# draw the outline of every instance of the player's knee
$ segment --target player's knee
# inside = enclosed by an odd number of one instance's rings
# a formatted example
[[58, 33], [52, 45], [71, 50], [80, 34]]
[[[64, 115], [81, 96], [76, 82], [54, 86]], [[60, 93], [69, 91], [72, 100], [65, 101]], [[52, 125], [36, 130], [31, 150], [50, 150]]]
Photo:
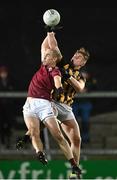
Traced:
[[30, 130], [31, 137], [35, 137], [39, 136], [38, 129], [34, 127], [31, 127]]

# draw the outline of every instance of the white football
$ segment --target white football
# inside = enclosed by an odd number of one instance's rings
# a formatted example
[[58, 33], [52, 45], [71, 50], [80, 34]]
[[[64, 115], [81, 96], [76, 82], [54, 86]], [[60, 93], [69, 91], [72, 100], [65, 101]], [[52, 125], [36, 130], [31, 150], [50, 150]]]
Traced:
[[52, 27], [52, 26], [56, 26], [60, 21], [60, 15], [58, 11], [54, 9], [49, 9], [48, 11], [47, 9], [43, 15], [43, 20], [46, 25]]

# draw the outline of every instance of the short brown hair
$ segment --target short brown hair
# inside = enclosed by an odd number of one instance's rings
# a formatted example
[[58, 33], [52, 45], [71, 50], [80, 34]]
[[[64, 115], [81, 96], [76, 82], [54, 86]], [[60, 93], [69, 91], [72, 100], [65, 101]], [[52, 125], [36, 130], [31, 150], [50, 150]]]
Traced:
[[82, 54], [87, 62], [88, 58], [89, 60], [90, 55], [88, 51], [89, 50], [87, 50], [83, 47], [78, 50], [77, 51], [77, 52]]

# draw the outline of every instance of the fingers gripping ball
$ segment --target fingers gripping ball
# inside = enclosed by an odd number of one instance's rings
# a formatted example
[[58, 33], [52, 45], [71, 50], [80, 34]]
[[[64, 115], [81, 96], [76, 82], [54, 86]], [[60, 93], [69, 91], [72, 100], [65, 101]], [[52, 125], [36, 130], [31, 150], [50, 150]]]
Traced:
[[43, 15], [43, 20], [46, 25], [52, 27], [58, 25], [60, 21], [60, 15], [58, 11], [54, 9], [49, 9], [48, 11], [47, 9]]

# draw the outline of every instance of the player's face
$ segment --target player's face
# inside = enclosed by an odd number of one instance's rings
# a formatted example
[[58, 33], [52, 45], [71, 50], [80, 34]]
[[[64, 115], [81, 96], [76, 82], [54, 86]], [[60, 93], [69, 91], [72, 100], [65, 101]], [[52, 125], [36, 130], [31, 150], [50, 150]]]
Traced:
[[44, 59], [44, 64], [46, 65], [50, 64], [53, 60], [52, 54], [50, 50], [51, 49], [48, 49], [45, 54]]
[[49, 65], [52, 66], [50, 65], [55, 66], [57, 62], [56, 59], [58, 58], [54, 58], [50, 53], [47, 53], [44, 58], [44, 60], [43, 64], [45, 65]]
[[71, 59], [75, 67], [76, 66], [80, 66], [81, 67], [85, 65], [86, 61], [83, 55], [83, 54], [76, 52], [72, 58], [73, 59]]

